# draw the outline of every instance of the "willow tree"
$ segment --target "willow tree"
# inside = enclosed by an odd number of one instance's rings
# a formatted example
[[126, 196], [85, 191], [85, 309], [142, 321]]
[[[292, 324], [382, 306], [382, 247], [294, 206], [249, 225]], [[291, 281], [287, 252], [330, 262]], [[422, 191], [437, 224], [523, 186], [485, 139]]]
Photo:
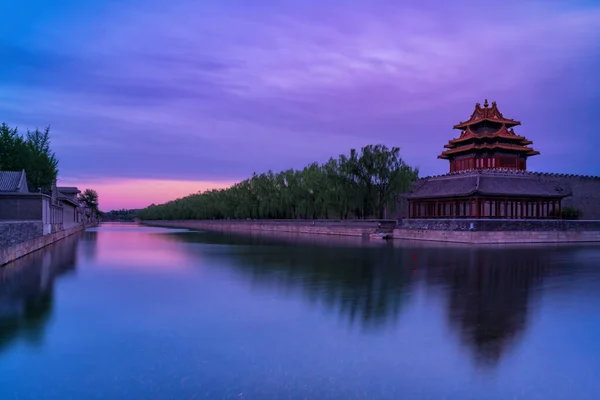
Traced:
[[340, 218], [353, 218], [384, 217], [386, 208], [394, 209], [399, 195], [409, 189], [412, 181], [417, 178], [418, 170], [410, 167], [401, 159], [399, 147], [390, 149], [383, 145], [369, 145], [358, 151], [353, 149], [347, 154], [340, 155], [337, 159], [332, 158], [322, 164], [312, 163], [300, 170], [290, 169], [276, 173], [272, 171], [259, 174], [255, 173], [249, 178], [226, 189], [206, 191], [169, 202], [162, 205], [152, 206], [140, 211], [140, 218], [145, 219], [235, 219], [256, 218], [266, 219], [283, 218], [294, 218], [310, 219], [335, 217]]

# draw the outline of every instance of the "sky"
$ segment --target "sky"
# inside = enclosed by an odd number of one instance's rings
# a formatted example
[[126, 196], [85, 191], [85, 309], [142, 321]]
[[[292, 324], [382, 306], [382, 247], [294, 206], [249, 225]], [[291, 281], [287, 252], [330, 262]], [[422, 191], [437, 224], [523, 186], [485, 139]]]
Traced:
[[503, 116], [523, 122], [515, 131], [531, 140], [541, 155], [529, 159], [528, 170], [600, 176], [598, 119], [600, 109], [600, 1], [508, 0], [501, 2], [426, 0], [413, 1], [355, 0], [201, 0], [22, 0], [0, 2], [0, 114], [0, 120], [23, 130], [51, 125], [52, 147], [59, 159], [59, 185], [97, 189], [102, 210], [145, 207], [211, 188], [225, 187], [256, 172], [296, 168], [375, 143], [399, 147], [404, 161], [419, 168], [421, 176], [447, 173], [448, 161], [436, 159], [446, 142], [460, 133], [451, 126], [469, 118], [476, 102], [496, 101]]

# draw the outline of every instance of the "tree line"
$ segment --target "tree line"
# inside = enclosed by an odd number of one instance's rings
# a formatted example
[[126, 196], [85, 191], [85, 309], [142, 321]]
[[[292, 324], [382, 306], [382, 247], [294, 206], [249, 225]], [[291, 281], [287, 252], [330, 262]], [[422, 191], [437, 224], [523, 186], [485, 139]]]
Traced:
[[122, 209], [118, 210], [113, 210], [103, 213], [102, 214], [102, 221], [132, 221], [137, 218], [140, 210], [138, 209]]
[[[1, 123], [0, 128], [0, 171], [20, 171], [25, 170], [29, 192], [51, 193], [52, 186], [58, 175], [58, 160], [50, 145], [50, 127], [46, 127], [43, 131], [37, 129], [33, 130], [27, 130], [25, 135], [21, 135], [16, 128], [9, 127], [6, 123]], [[98, 214], [98, 193], [92, 189], [85, 189], [78, 197], [78, 201], [88, 207], [94, 212]]]
[[253, 174], [251, 178], [242, 181], [226, 189], [215, 189], [197, 193], [160, 205], [152, 205], [140, 211], [137, 217], [148, 220], [198, 219], [300, 219], [335, 218], [343, 219], [352, 218], [384, 218], [387, 210], [394, 212], [399, 200], [399, 195], [409, 190], [413, 181], [418, 178], [418, 169], [408, 166], [400, 156], [400, 149], [396, 147], [390, 149], [383, 144], [365, 146], [359, 151], [353, 149], [337, 158], [330, 158], [327, 162], [320, 164], [315, 162], [306, 166], [301, 170], [290, 169], [276, 173], [270, 171], [260, 174]]
[[24, 136], [20, 135], [17, 128], [11, 128], [3, 122], [0, 126], [0, 170], [7, 171], [18, 171], [25, 170], [29, 189], [33, 192], [41, 191], [46, 192], [50, 191], [54, 180], [56, 179], [58, 172], [58, 161], [54, 153], [50, 147], [50, 128], [48, 127], [42, 131], [35, 129], [34, 131], [28, 130]]

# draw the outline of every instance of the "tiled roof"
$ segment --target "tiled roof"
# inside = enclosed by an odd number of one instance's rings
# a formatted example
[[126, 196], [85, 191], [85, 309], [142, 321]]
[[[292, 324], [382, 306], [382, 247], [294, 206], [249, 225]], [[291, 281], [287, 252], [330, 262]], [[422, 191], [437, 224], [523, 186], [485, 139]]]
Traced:
[[522, 136], [516, 134], [513, 129], [509, 129], [504, 126], [501, 127], [496, 131], [492, 133], [477, 133], [470, 129], [469, 125], [463, 132], [459, 138], [451, 139], [445, 147], [452, 148], [456, 147], [457, 144], [470, 141], [482, 141], [492, 139], [496, 139], [505, 140], [518, 143], [523, 145], [532, 144], [533, 142]]
[[65, 194], [81, 193], [80, 192], [80, 190], [76, 187], [57, 187], [57, 190], [62, 193]]
[[502, 143], [498, 143], [488, 144], [489, 143], [477, 144], [473, 143], [468, 145], [454, 148], [442, 152], [437, 158], [446, 158], [450, 155], [457, 154], [464, 152], [469, 152], [475, 150], [501, 150], [514, 151], [519, 153], [523, 153], [528, 156], [532, 156], [540, 154], [539, 152], [531, 148], [524, 146], [509, 144]]
[[530, 197], [562, 198], [571, 195], [570, 190], [560, 186], [557, 182], [551, 179], [544, 178], [543, 175], [515, 173], [507, 171], [475, 170], [457, 174], [450, 174], [429, 178], [425, 178], [417, 182], [412, 191], [404, 197], [411, 199], [442, 198], [482, 195], [481, 196]]
[[462, 122], [454, 126], [455, 129], [463, 129], [470, 125], [476, 124], [483, 121], [490, 121], [504, 124], [507, 126], [513, 126], [520, 125], [520, 122], [515, 120], [503, 117], [502, 113], [498, 110], [496, 102], [492, 102], [492, 107], [488, 109], [488, 103], [485, 99], [484, 107], [483, 109], [479, 103], [476, 104], [475, 109], [468, 121]]
[[67, 202], [77, 207], [79, 206], [79, 203], [72, 198], [72, 197], [64, 195], [63, 193], [59, 192], [57, 198], [63, 202]]
[[0, 192], [19, 193], [26, 193], [29, 191], [28, 189], [25, 171], [0, 171]]

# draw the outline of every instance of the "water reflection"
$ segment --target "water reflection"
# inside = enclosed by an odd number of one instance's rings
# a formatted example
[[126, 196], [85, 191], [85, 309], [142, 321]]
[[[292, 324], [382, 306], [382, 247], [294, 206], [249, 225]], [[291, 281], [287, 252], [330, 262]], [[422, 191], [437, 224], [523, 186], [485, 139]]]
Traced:
[[35, 344], [42, 341], [44, 330], [52, 316], [54, 282], [57, 277], [75, 270], [77, 255], [77, 246], [80, 236], [76, 234], [66, 238], [55, 244], [26, 256], [0, 268], [0, 352], [18, 338], [23, 338], [29, 343]]
[[527, 328], [531, 308], [535, 306], [540, 293], [538, 289], [544, 278], [555, 272], [574, 273], [563, 260], [573, 260], [582, 248], [572, 247], [559, 248], [507, 247], [479, 247], [417, 243], [380, 244], [353, 238], [258, 234], [245, 235], [221, 233], [189, 233], [168, 235], [174, 240], [222, 245], [203, 248], [202, 255], [215, 259], [217, 265], [230, 265], [253, 285], [269, 290], [275, 289], [283, 293], [301, 293], [306, 300], [333, 310], [352, 326], [358, 325], [365, 330], [395, 329], [401, 321], [402, 310], [415, 294], [419, 283], [424, 283], [429, 289], [440, 289], [446, 299], [449, 328], [471, 352], [475, 361], [481, 366], [495, 366], [510, 348], [517, 343]]
[[543, 280], [558, 265], [547, 255], [552, 253], [530, 248], [516, 248], [489, 247], [485, 248], [450, 248], [422, 250], [414, 250], [426, 271], [426, 278], [429, 284], [442, 284], [446, 289], [448, 300], [448, 317], [451, 327], [457, 331], [463, 343], [470, 348], [477, 362], [481, 365], [491, 366], [497, 363], [505, 352], [520, 338], [527, 326], [530, 309], [535, 305], [540, 292], [536, 289]]
[[[188, 233], [168, 235], [175, 240], [193, 242], [201, 241], [212, 244], [227, 245], [227, 248], [215, 247], [203, 248], [202, 253], [204, 257], [211, 257], [220, 265], [231, 265], [255, 286], [265, 290], [274, 289], [289, 295], [300, 293], [307, 301], [334, 311], [352, 327], [359, 326], [366, 330], [376, 330], [395, 325], [403, 307], [412, 291], [404, 289], [410, 282], [410, 270], [396, 267], [402, 264], [402, 252], [381, 251], [381, 242], [371, 248], [360, 238], [342, 238], [322, 236], [282, 235], [276, 236], [256, 234], [246, 235], [233, 235], [214, 233]], [[291, 239], [295, 245], [289, 245]]]

